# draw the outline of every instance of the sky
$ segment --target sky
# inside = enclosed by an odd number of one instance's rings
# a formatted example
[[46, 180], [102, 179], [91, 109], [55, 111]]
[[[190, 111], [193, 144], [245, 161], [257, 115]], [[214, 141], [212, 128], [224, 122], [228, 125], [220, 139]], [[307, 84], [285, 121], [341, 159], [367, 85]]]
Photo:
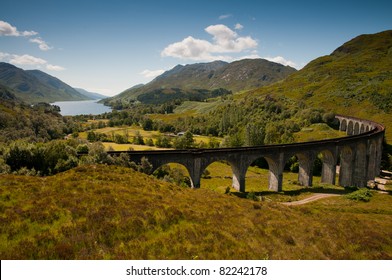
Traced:
[[157, 1], [148, 0], [138, 1], [125, 1], [113, 0], [109, 1], [73, 0], [62, 1], [44, 0], [0, 0], [0, 61], [7, 62], [25, 70], [38, 69], [58, 78], [70, 85], [106, 95], [113, 96], [137, 84], [149, 82], [155, 77], [179, 64], [183, 65], [218, 60], [223, 60], [229, 62], [246, 58], [263, 58], [300, 69], [317, 57], [329, 54], [344, 43], [361, 34], [370, 34], [392, 29], [392, 1], [334, 1], [311, 1], [217, 0], [179, 1], [175, 0]]

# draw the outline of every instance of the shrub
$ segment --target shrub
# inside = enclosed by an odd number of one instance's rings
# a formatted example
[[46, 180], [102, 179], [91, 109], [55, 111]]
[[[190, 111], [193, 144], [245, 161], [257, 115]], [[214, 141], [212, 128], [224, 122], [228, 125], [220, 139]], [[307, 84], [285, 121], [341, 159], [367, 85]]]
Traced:
[[362, 188], [358, 190], [346, 195], [347, 198], [353, 200], [357, 201], [361, 201], [368, 202], [372, 196], [372, 194], [370, 190], [366, 188]]

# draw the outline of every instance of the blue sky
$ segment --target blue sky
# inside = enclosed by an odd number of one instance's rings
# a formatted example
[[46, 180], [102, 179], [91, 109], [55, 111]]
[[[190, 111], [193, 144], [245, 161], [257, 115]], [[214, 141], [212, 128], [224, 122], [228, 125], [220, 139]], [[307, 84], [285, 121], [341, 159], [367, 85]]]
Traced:
[[78, 87], [108, 95], [114, 95], [136, 84], [149, 82], [156, 75], [177, 65], [212, 61], [217, 59], [232, 61], [247, 57], [256, 58], [265, 58], [300, 69], [310, 61], [320, 56], [329, 54], [343, 43], [361, 34], [377, 33], [392, 28], [392, 1], [269, 1], [259, 0], [223, 1], [219, 0], [179, 1], [85, 1], [81, 0], [53, 1], [34, 0], [36, 1], [1, 0], [0, 11], [0, 61], [5, 61], [24, 69], [39, 69], [59, 78], [73, 87]]

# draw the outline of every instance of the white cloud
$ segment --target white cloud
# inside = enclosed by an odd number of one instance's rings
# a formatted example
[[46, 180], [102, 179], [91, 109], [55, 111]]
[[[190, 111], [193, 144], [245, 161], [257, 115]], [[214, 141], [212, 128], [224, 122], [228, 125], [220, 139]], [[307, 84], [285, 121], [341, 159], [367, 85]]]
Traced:
[[149, 70], [147, 69], [139, 73], [140, 74], [143, 76], [147, 78], [154, 78], [160, 75], [166, 71], [164, 70]]
[[[16, 27], [11, 25], [7, 22], [3, 21], [0, 20], [0, 36], [13, 36], [17, 37], [21, 36], [24, 37], [29, 37], [38, 35], [38, 33], [34, 31], [18, 31]], [[29, 40], [30, 42], [38, 44], [39, 48], [44, 51], [46, 51], [52, 49], [41, 37], [37, 37]]]
[[47, 64], [46, 67], [47, 70], [56, 71], [61, 71], [65, 70], [65, 68], [60, 66], [55, 65]]
[[198, 60], [228, 60], [233, 59], [229, 56], [219, 55], [226, 53], [238, 53], [256, 48], [258, 44], [257, 41], [249, 36], [243, 37], [239, 37], [237, 33], [226, 26], [221, 24], [217, 25], [211, 25], [204, 29], [208, 34], [213, 35], [212, 42], [205, 40], [197, 39], [189, 36], [181, 41], [169, 45], [161, 52], [161, 56], [165, 57], [169, 56], [183, 59]]
[[63, 66], [53, 65], [49, 63], [45, 60], [41, 58], [35, 57], [27, 54], [21, 55], [11, 54], [0, 52], [0, 60], [8, 62], [12, 64], [19, 65], [41, 68], [42, 66], [51, 71], [61, 71], [66, 70]]
[[274, 57], [264, 57], [264, 59], [281, 64], [287, 66], [289, 66], [295, 68], [297, 67], [297, 64], [295, 62], [288, 60], [281, 56], [278, 56]]
[[13, 58], [10, 61], [10, 63], [20, 65], [43, 65], [47, 64], [47, 61], [43, 59], [32, 56], [26, 54], [24, 55], [12, 55]]
[[223, 14], [225, 15], [220, 15], [219, 18], [219, 20], [222, 20], [228, 18], [232, 16], [231, 14]]
[[0, 36], [23, 36], [25, 37], [37, 35], [38, 33], [34, 31], [21, 31], [23, 32], [18, 31], [16, 27], [13, 26], [7, 22], [3, 21], [0, 21]]
[[10, 54], [6, 53], [0, 52], [0, 60], [5, 60], [5, 59], [10, 57]]
[[234, 29], [239, 30], [243, 29], [245, 27], [239, 23], [237, 23], [234, 28]]
[[52, 49], [52, 47], [51, 47], [43, 40], [41, 39], [43, 38], [37, 37], [39, 38], [34, 38], [29, 40], [30, 42], [38, 44], [40, 49], [44, 51], [46, 51]]

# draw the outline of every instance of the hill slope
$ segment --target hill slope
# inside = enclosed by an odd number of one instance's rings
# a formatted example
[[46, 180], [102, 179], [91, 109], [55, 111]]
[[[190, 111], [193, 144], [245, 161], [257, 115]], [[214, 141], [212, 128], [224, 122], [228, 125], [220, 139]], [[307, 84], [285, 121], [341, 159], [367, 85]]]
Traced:
[[305, 102], [309, 106], [331, 110], [339, 113], [377, 121], [387, 126], [388, 141], [392, 141], [392, 131], [391, 127], [392, 121], [392, 29], [381, 33], [359, 36], [344, 44], [329, 55], [315, 59], [299, 71], [290, 76], [282, 82], [247, 92], [244, 96], [260, 97], [270, 94], [288, 97]]
[[88, 98], [89, 98], [93, 100], [98, 100], [102, 99], [107, 98], [107, 96], [97, 93], [94, 92], [90, 92], [86, 90], [79, 88], [73, 88], [77, 91]]
[[88, 98], [60, 80], [41, 71], [37, 70], [24, 70], [7, 63], [0, 63], [0, 84], [4, 85], [12, 89], [17, 97], [25, 102], [30, 103], [64, 101], [83, 100], [87, 100]]
[[270, 202], [256, 202], [214, 192], [203, 188], [196, 190], [174, 186], [129, 169], [111, 166], [84, 166], [50, 177], [38, 177], [7, 175], [0, 175], [0, 205], [2, 214], [0, 218], [0, 259], [390, 259], [392, 255], [392, 213], [390, 209], [391, 196], [375, 193], [370, 203], [359, 203], [343, 198], [332, 198], [297, 207], [290, 207]]
[[58, 112], [57, 108], [48, 104], [43, 103], [33, 106], [33, 107], [22, 102], [17, 98], [14, 91], [0, 84], [0, 143], [7, 143], [14, 140], [23, 139], [27, 139], [30, 141], [46, 141], [63, 137], [66, 130], [66, 124], [65, 120]]
[[141, 95], [150, 93], [157, 90], [172, 89], [180, 89], [184, 92], [200, 89], [211, 90], [222, 88], [235, 92], [241, 90], [255, 88], [273, 83], [283, 79], [296, 71], [296, 69], [262, 59], [245, 59], [229, 63], [221, 61], [216, 61], [208, 63], [201, 63], [186, 65], [185, 66], [179, 65], [159, 76], [149, 83], [141, 87], [134, 88], [127, 90], [116, 96], [107, 100], [109, 102], [135, 100]]

